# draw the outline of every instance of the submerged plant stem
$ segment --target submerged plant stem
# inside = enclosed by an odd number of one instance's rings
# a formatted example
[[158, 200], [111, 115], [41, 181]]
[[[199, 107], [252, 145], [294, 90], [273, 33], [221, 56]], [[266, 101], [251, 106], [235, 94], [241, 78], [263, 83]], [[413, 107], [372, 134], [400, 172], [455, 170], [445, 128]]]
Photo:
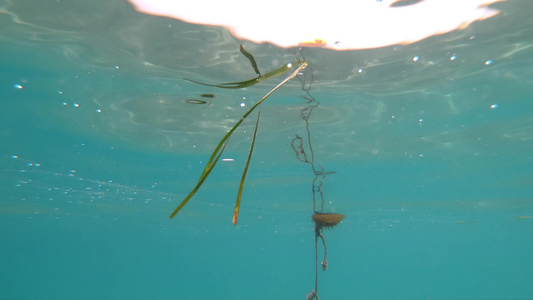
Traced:
[[[248, 80], [237, 82], [226, 83], [218, 84], [210, 84], [197, 81], [185, 78], [183, 79], [195, 83], [207, 86], [229, 89], [237, 89], [251, 86], [271, 77], [283, 74], [292, 69], [290, 68], [300, 62], [293, 62], [285, 65], [277, 69], [263, 75], [260, 75], [254, 78]], [[301, 62], [304, 63], [306, 62]]]
[[[173, 212], [170, 216], [172, 219], [195, 194], [204, 182], [216, 164], [225, 148], [227, 142], [231, 135], [250, 114], [267, 98], [275, 91], [289, 81], [298, 75], [298, 73], [308, 65], [306, 61], [301, 61], [299, 67], [293, 71], [293, 73], [281, 82], [250, 108], [232, 128], [226, 134], [219, 143], [213, 152], [197, 183], [197, 184], [189, 194]], [[283, 68], [287, 68], [283, 73], [293, 67], [293, 64], [288, 64]], [[246, 174], [243, 174], [243, 179], [240, 181], [244, 180]], [[238, 203], [240, 206], [240, 198], [238, 198]], [[236, 204], [236, 210], [238, 214], [238, 207]], [[268, 74], [261, 76], [264, 77], [268, 75]], [[249, 155], [251, 157], [251, 151]], [[270, 73], [276, 72], [274, 71]], [[255, 133], [254, 138], [255, 140]]]
[[255, 143], [261, 112], [260, 107], [258, 113], [254, 132], [251, 145], [246, 163], [245, 168], [242, 175], [239, 188], [233, 217], [232, 222], [235, 226], [236, 225], [238, 217], [243, 188], [245, 180], [251, 159]]
[[261, 74], [258, 68], [257, 64], [253, 55], [246, 51], [242, 45], [240, 45], [239, 49], [242, 54], [249, 60], [252, 66], [252, 67], [258, 76], [261, 76]]

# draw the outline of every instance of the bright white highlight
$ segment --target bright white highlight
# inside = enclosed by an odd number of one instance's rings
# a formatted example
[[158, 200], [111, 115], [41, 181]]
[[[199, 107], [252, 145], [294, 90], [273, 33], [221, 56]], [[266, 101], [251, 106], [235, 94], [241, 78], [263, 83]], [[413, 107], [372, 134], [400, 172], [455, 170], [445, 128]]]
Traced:
[[209, 25], [224, 26], [236, 37], [258, 43], [269, 42], [281, 47], [307, 46], [328, 48], [338, 50], [350, 50], [374, 48], [397, 44], [409, 44], [436, 35], [467, 27], [473, 22], [495, 16], [500, 12], [487, 6], [504, 0], [425, 0], [414, 4], [395, 7], [391, 6], [401, 0], [363, 1], [344, 0], [314, 1], [295, 0], [291, 1], [281, 0], [258, 1], [232, 0], [219, 1], [205, 0], [183, 1], [153, 0], [129, 0], [139, 12], [173, 18], [192, 23]]

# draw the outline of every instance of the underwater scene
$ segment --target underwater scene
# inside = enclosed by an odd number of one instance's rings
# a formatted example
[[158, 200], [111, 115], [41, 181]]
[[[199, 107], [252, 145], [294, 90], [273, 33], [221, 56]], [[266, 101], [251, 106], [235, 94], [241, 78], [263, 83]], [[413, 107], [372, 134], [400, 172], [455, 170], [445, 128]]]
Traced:
[[533, 1], [523, 0], [388, 0], [334, 1], [320, 5], [304, 1], [249, 4], [240, 0], [217, 1], [199, 0], [189, 7], [174, 1], [113, 0], [109, 1], [0, 0], [0, 299], [361, 299], [365, 300], [458, 299], [533, 299]]

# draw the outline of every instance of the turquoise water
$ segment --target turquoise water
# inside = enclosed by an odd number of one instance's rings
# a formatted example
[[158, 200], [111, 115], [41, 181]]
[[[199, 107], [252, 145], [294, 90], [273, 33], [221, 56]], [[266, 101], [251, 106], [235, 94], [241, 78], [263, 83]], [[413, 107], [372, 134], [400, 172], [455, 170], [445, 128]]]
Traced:
[[[238, 48], [241, 43], [254, 55], [261, 70], [267, 72], [304, 55], [314, 76], [311, 93], [320, 103], [308, 120], [316, 163], [335, 173], [322, 179], [326, 211], [347, 215], [336, 228], [323, 231], [328, 247], [328, 271], [319, 271], [319, 299], [532, 299], [533, 242], [533, 67], [533, 2], [516, 0], [495, 4], [501, 14], [466, 28], [409, 45], [347, 52], [318, 49], [283, 49], [236, 40], [223, 29], [135, 13], [127, 2], [0, 1], [1, 104], [0, 117], [0, 299], [303, 299], [315, 286], [315, 258], [311, 184], [314, 177], [309, 165], [298, 161], [290, 143], [295, 136], [308, 137], [300, 112], [306, 107], [299, 80], [293, 80], [264, 102], [255, 149], [244, 191], [237, 227], [231, 223], [237, 190], [250, 145], [255, 118], [245, 121], [229, 142], [221, 161], [197, 194], [173, 220], [167, 217], [193, 188], [217, 142], [244, 112], [285, 77], [276, 77], [242, 90], [225, 90], [193, 84], [183, 78], [215, 83], [245, 80], [256, 75]], [[205, 93], [216, 94], [211, 104], [187, 103]]]

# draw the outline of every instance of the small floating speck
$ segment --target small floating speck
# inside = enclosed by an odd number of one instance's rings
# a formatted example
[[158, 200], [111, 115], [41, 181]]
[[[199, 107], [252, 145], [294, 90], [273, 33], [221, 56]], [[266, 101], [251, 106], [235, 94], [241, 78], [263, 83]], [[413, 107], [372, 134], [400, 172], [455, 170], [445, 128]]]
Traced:
[[14, 88], [19, 89], [23, 89], [23, 86], [19, 84], [14, 84]]
[[496, 109], [498, 106], [498, 104], [493, 104], [489, 107], [492, 109]]
[[240, 105], [241, 107], [245, 107], [247, 105], [245, 103], [241, 103]]
[[419, 56], [414, 56], [412, 59], [413, 62], [417, 62], [419, 60]]
[[234, 159], [230, 158], [226, 158], [222, 159], [222, 162], [234, 162]]
[[206, 104], [207, 102], [203, 100], [195, 99], [186, 99], [185, 102], [191, 104]]
[[78, 103], [74, 103], [73, 106], [77, 108], [78, 106], [79, 108], [79, 104]]
[[113, 67], [118, 70], [120, 68], [118, 67], [120, 66], [116, 65]]
[[485, 64], [485, 65], [489, 65], [492, 64], [493, 61], [490, 59], [486, 61]]
[[452, 55], [450, 58], [451, 62], [452, 61], [456, 60], [456, 55]]

